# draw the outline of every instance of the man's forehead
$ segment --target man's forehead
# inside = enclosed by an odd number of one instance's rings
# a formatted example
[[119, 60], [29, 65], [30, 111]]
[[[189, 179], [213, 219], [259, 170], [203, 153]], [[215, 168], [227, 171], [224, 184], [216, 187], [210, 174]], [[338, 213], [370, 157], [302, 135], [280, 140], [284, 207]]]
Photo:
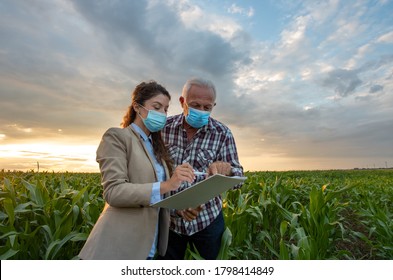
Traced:
[[195, 85], [192, 85], [192, 86], [189, 91], [187, 100], [188, 99], [190, 101], [193, 99], [208, 99], [213, 101], [214, 103], [214, 93], [212, 89], [208, 87]]

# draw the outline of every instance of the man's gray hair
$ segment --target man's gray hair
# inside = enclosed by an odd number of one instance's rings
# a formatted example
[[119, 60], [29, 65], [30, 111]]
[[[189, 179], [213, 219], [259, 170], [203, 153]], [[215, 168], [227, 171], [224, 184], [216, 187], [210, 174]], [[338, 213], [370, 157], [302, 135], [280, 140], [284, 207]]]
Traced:
[[182, 96], [185, 98], [187, 98], [187, 96], [192, 85], [194, 85], [202, 87], [206, 87], [211, 89], [213, 93], [213, 97], [215, 101], [216, 97], [216, 90], [214, 84], [209, 80], [197, 77], [195, 77], [188, 80], [187, 81], [184, 86], [182, 92]]

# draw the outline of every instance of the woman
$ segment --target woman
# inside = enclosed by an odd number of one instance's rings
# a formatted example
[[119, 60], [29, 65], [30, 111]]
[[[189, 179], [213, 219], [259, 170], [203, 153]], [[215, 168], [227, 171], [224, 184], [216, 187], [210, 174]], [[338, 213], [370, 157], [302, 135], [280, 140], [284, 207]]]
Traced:
[[178, 167], [172, 172], [171, 161], [160, 134], [160, 130], [164, 127], [170, 99], [168, 91], [158, 83], [152, 81], [147, 83], [143, 82], [136, 87], [132, 94], [132, 103], [123, 119], [122, 128], [111, 128], [106, 131], [97, 150], [97, 161], [100, 167], [103, 189], [103, 195], [106, 202], [103, 210], [79, 255], [80, 259], [152, 259], [157, 252], [161, 255], [165, 254], [168, 240], [169, 224], [169, 210], [149, 207], [149, 205], [162, 199], [167, 193], [178, 188], [182, 181], [192, 182], [195, 178], [192, 167], [186, 163]]

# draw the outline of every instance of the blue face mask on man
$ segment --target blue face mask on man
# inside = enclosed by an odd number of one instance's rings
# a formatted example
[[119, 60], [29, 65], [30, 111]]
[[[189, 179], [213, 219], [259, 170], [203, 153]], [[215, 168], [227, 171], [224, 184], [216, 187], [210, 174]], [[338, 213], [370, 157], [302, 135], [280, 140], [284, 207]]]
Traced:
[[167, 118], [166, 114], [153, 110], [149, 110], [147, 109], [143, 106], [139, 104], [142, 107], [148, 111], [148, 114], [146, 118], [144, 118], [138, 113], [147, 129], [151, 132], [155, 132], [159, 131], [165, 126]]
[[185, 118], [186, 122], [191, 126], [195, 128], [200, 128], [208, 124], [209, 117], [211, 112], [207, 111], [203, 111], [188, 107], [188, 114]]

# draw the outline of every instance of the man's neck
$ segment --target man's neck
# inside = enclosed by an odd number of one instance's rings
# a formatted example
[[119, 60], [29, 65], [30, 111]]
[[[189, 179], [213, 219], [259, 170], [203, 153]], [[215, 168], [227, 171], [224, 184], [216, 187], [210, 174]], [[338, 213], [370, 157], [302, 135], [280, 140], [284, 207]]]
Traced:
[[191, 126], [184, 120], [183, 121], [183, 128], [186, 130], [187, 136], [188, 141], [192, 141], [191, 140], [194, 136], [197, 133], [198, 129]]

